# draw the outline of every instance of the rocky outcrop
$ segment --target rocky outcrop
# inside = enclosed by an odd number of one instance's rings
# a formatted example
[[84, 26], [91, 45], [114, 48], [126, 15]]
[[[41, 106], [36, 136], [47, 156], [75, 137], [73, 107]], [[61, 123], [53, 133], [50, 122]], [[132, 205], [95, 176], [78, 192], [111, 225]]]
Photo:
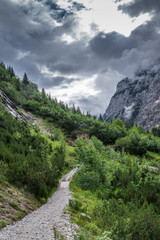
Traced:
[[20, 121], [28, 122], [30, 119], [25, 116], [21, 113], [20, 113], [18, 108], [17, 107], [6, 95], [1, 89], [0, 92], [0, 98], [1, 96], [3, 106], [12, 114], [12, 116], [16, 118]]
[[107, 121], [113, 120], [115, 118], [119, 118], [123, 120], [128, 120], [132, 121], [138, 125], [143, 127], [145, 130], [149, 130], [153, 127], [157, 127], [160, 126], [160, 68], [154, 66], [149, 70], [145, 70], [140, 72], [135, 75], [134, 79], [130, 79], [126, 78], [121, 81], [117, 84], [117, 89], [115, 93], [111, 99], [110, 103], [104, 115], [104, 119]]

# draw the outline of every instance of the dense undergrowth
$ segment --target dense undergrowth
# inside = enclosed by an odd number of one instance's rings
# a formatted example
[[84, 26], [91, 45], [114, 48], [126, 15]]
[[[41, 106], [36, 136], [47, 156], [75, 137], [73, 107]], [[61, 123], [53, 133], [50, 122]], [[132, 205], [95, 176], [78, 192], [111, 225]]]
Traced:
[[[47, 95], [44, 89], [40, 92], [36, 84], [29, 81], [26, 75], [22, 81], [17, 77], [11, 67], [6, 67], [2, 62], [0, 65], [0, 87], [17, 106], [33, 113], [37, 116], [44, 120], [51, 133], [49, 137], [47, 134], [42, 134], [37, 126], [31, 127], [32, 123], [19, 122], [15, 119], [0, 105], [0, 175], [10, 183], [26, 190], [32, 193], [39, 199], [47, 199], [58, 182], [58, 180], [63, 171], [72, 167], [73, 159], [76, 153], [76, 164], [78, 164], [79, 168], [72, 181], [71, 188], [74, 193], [74, 198], [70, 202], [70, 210], [74, 221], [81, 226], [81, 231], [79, 234], [79, 240], [160, 240], [160, 234], [160, 139], [160, 129], [156, 128], [149, 132], [146, 132], [140, 127], [135, 126], [131, 123], [124, 123], [119, 118], [110, 123], [103, 122], [101, 117], [98, 121], [88, 113], [85, 115], [81, 113], [80, 109], [74, 106], [70, 108], [62, 102], [58, 102], [49, 95]], [[84, 136], [77, 141], [74, 154], [73, 146], [69, 146], [67, 142], [74, 144], [74, 140], [80, 136]]]
[[[94, 137], [91, 139], [80, 139], [77, 141], [76, 154], [76, 159], [80, 166], [71, 183], [71, 190], [75, 192], [73, 195], [74, 199], [70, 200], [70, 209], [73, 220], [82, 227], [79, 236], [80, 240], [133, 240], [156, 240], [160, 239], [160, 174], [160, 168], [154, 167], [154, 163], [151, 159], [152, 153], [148, 153], [149, 159], [132, 156], [123, 152], [119, 153], [110, 148], [104, 146], [99, 140]], [[160, 154], [156, 160], [158, 167], [160, 167]]]
[[5, 111], [1, 105], [0, 110], [0, 174], [6, 177], [9, 182], [19, 187], [22, 187], [28, 191], [32, 193], [38, 198], [42, 198], [46, 199], [50, 194], [53, 188], [56, 187], [58, 180], [65, 168], [69, 167], [69, 155], [72, 151], [62, 138], [59, 142], [54, 137], [54, 141], [46, 135], [41, 134], [39, 130], [31, 128], [24, 122], [19, 122], [15, 119], [6, 111]]

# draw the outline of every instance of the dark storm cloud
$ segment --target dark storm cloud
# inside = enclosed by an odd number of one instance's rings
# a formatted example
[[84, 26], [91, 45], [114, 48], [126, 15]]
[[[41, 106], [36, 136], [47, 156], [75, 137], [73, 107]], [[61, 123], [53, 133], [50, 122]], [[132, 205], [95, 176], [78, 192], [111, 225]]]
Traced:
[[83, 9], [85, 9], [85, 6], [82, 4], [77, 2], [73, 2], [72, 4], [72, 8], [77, 10], [80, 11]]
[[52, 69], [56, 68], [54, 69], [58, 69], [56, 70], [65, 74], [69, 74], [77, 72], [79, 70], [79, 66], [77, 65], [75, 66], [74, 64], [68, 63], [70, 64], [64, 63], [57, 63], [53, 65], [52, 68]]
[[[43, 0], [44, 3], [49, 6], [51, 10], [56, 10], [64, 12], [66, 14], [67, 14], [67, 10], [63, 9], [60, 7], [59, 6], [56, 2], [57, 1], [51, 0]], [[85, 6], [83, 4], [73, 1], [73, 2], [70, 0], [71, 1], [67, 1], [71, 3], [71, 6], [68, 8], [72, 11], [73, 10], [82, 11], [80, 10], [85, 9]]]
[[116, 32], [113, 32], [105, 34], [106, 33], [101, 32], [90, 41], [90, 46], [93, 52], [99, 56], [106, 59], [107, 60], [113, 58], [117, 58], [117, 59], [121, 58], [124, 52], [124, 51], [128, 51], [134, 49], [143, 48], [144, 44], [149, 43], [148, 48], [150, 45], [151, 40], [156, 42], [156, 39], [159, 39], [160, 36], [155, 25], [153, 21], [150, 21], [145, 24], [141, 25], [131, 32], [130, 36], [126, 37]]
[[[55, 2], [55, 1], [50, 0], [46, 0], [45, 3], [45, 4], [49, 6], [51, 10], [62, 10]], [[65, 10], [65, 12], [66, 12], [66, 11]]]
[[[65, 33], [67, 34], [72, 32], [76, 24], [74, 17], [68, 15], [62, 25], [57, 25], [52, 22], [52, 18], [50, 18], [50, 11], [48, 15], [48, 8], [42, 1], [38, 2], [28, 2], [28, 4], [21, 4], [21, 5], [10, 2], [12, 1], [1, 0], [0, 17], [0, 55], [2, 60], [10, 63], [10, 62], [14, 61], [14, 66], [19, 69], [21, 68], [27, 71], [31, 72], [30, 69], [35, 68], [37, 64], [44, 65], [48, 65], [52, 64], [58, 60], [60, 56], [66, 56], [72, 49], [68, 47], [66, 43], [60, 41], [61, 36]], [[22, 59], [18, 60], [18, 55], [20, 51], [25, 52], [29, 52], [28, 56]], [[34, 70], [32, 74], [33, 79], [37, 79], [37, 74]], [[30, 62], [30, 68], [28, 62]], [[51, 69], [55, 71], [57, 69]], [[54, 86], [55, 81], [53, 81]], [[55, 12], [57, 11], [55, 8]], [[53, 14], [53, 8], [52, 11]]]
[[[120, 5], [118, 8], [118, 9], [123, 11], [123, 12], [128, 14], [132, 17], [136, 17], [140, 15], [140, 14], [147, 13], [153, 11], [156, 13], [154, 14], [159, 13], [160, 9], [160, 1], [158, 0], [135, 0], [129, 3]], [[118, 0], [115, 2], [120, 2], [123, 0]]]
[[[146, 23], [141, 25], [132, 31], [128, 39], [132, 43], [134, 42], [135, 46], [134, 48], [126, 49], [123, 53], [118, 64], [113, 59], [112, 63], [117, 67], [117, 70], [121, 69], [126, 62], [127, 64], [125, 70], [125, 74], [127, 73], [132, 75], [138, 67], [145, 68], [149, 67], [151, 63], [152, 65], [159, 57], [159, 51], [158, 51], [160, 44], [160, 24], [159, 26], [160, 18], [159, 12], [160, 10], [160, 0], [134, 0], [129, 3], [125, 4], [120, 4], [118, 9], [124, 13], [132, 17], [136, 17], [142, 14], [147, 13], [151, 14], [150, 19]], [[118, 0], [115, 2], [123, 2], [122, 0]]]
[[107, 33], [107, 34], [102, 32], [97, 34], [90, 42], [90, 46], [91, 50], [95, 53], [95, 55], [102, 59], [106, 61], [107, 67], [110, 67], [112, 69], [117, 70], [121, 73], [133, 77], [134, 73], [139, 66], [143, 68], [147, 68], [151, 64], [153, 64], [156, 59], [159, 58], [160, 35], [159, 30], [159, 22], [158, 20], [159, 16], [154, 16], [151, 20], [146, 22], [146, 23], [141, 25], [135, 29], [131, 32], [130, 36], [126, 37], [122, 35], [115, 32]]
[[[127, 75], [133, 73], [139, 65], [145, 66], [158, 57], [159, 53], [160, 39], [158, 31], [160, 19], [157, 13], [159, 8], [158, 1], [141, 0], [132, 2], [127, 5], [121, 5], [120, 10], [133, 16], [137, 16], [141, 13], [154, 10], [154, 14], [151, 20], [137, 28], [127, 37], [115, 32], [107, 33], [99, 32], [97, 25], [93, 23], [90, 27], [98, 34], [90, 40], [90, 36], [87, 34], [80, 38], [76, 38], [76, 33], [79, 26], [75, 12], [83, 10], [84, 6], [76, 1], [69, 1], [71, 6], [66, 9], [58, 5], [58, 1], [50, 0], [20, 1], [17, 3], [10, 0], [1, 0], [0, 15], [0, 59], [6, 63], [12, 65], [17, 72], [22, 78], [25, 71], [30, 80], [35, 82], [42, 88], [60, 87], [61, 86], [67, 88], [71, 84], [75, 82], [90, 78], [96, 73], [94, 90], [102, 91], [96, 96], [80, 96], [73, 99], [86, 111], [90, 109], [93, 113], [102, 111], [103, 112], [115, 88], [116, 83], [120, 80], [121, 75]], [[63, 39], [64, 35], [70, 36], [74, 42], [68, 42]], [[121, 74], [116, 75], [115, 69]], [[43, 71], [45, 67], [49, 73]], [[108, 75], [109, 69], [113, 70]]]
[[44, 3], [44, 5], [48, 6], [50, 10], [52, 10], [51, 14], [50, 12], [50, 16], [51, 16], [59, 22], [62, 22], [64, 18], [68, 16], [69, 15], [73, 15], [73, 11], [82, 11], [80, 10], [85, 9], [85, 6], [83, 4], [76, 2], [68, 1], [71, 2], [71, 6], [67, 10], [62, 8], [57, 4], [55, 0], [42, 0], [44, 1], [40, 0]]
[[59, 22], [63, 21], [63, 18], [67, 15], [67, 11], [66, 10], [59, 7], [57, 3], [54, 3], [56, 2], [52, 0], [48, 0], [44, 2], [45, 4], [45, 5], [49, 6], [50, 10], [53, 10], [54, 11], [54, 15], [52, 12], [51, 15], [51, 16]]
[[77, 78], [72, 78], [60, 76], [55, 77], [43, 76], [43, 80], [42, 78], [43, 83], [45, 83], [45, 88], [48, 89], [54, 86], [55, 87], [61, 86], [61, 88], [65, 88], [66, 89], [68, 88], [68, 84], [69, 84], [76, 81], [81, 80]]
[[[45, 88], [47, 89], [53, 86], [53, 85], [56, 86], [60, 86], [65, 80], [65, 78], [60, 76], [58, 77], [49, 77], [51, 78], [47, 77], [45, 83]], [[44, 82], [44, 77], [43, 80]]]
[[130, 41], [130, 39], [116, 32], [107, 33], [107, 34], [101, 32], [90, 41], [90, 46], [91, 48], [97, 55], [107, 59], [113, 58], [117, 58], [121, 57], [122, 54], [125, 49], [130, 49], [136, 45], [136, 43]]
[[136, 41], [139, 42], [144, 42], [152, 40], [154, 40], [159, 37], [159, 33], [158, 35], [157, 30], [153, 21], [150, 21], [145, 24], [141, 25], [135, 29], [135, 30], [131, 32], [130, 39], [132, 39], [135, 43]]

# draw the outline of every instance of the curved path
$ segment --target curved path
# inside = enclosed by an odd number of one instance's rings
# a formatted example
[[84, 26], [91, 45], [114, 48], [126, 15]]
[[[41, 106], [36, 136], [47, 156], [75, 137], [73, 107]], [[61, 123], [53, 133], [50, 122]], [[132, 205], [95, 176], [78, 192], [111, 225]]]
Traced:
[[68, 214], [64, 214], [63, 211], [66, 206], [71, 198], [69, 190], [69, 184], [72, 177], [76, 170], [74, 169], [60, 180], [60, 184], [57, 190], [45, 205], [41, 206], [39, 209], [31, 213], [26, 216], [20, 221], [6, 227], [0, 232], [0, 240], [33, 240], [31, 239], [38, 240], [54, 240], [54, 228], [56, 228], [61, 234], [65, 236], [67, 240], [74, 240], [74, 230], [76, 226], [70, 223], [70, 217]]

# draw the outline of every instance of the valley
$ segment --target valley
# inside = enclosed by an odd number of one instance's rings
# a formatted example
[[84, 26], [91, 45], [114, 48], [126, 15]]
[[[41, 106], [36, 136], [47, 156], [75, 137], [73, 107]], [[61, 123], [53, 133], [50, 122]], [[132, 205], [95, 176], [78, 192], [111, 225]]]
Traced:
[[[160, 229], [160, 135], [159, 128], [154, 127], [149, 131], [145, 131], [141, 126], [137, 126], [131, 121], [123, 121], [119, 119], [114, 119], [110, 122], [106, 122], [102, 119], [96, 119], [90, 114], [83, 114], [80, 109], [74, 106], [70, 108], [65, 104], [54, 99], [42, 89], [40, 92], [37, 85], [29, 81], [27, 82], [10, 73], [5, 65], [0, 64], [0, 88], [1, 92], [0, 111], [0, 207], [1, 214], [0, 223], [1, 228], [0, 239], [40, 239], [113, 240], [158, 240]], [[70, 185], [71, 196], [69, 192], [70, 177], [61, 177], [70, 172], [74, 173]], [[3, 96], [9, 99], [10, 107], [6, 108]], [[12, 104], [20, 116], [20, 120], [12, 110]], [[61, 185], [57, 190], [60, 178], [62, 178]], [[72, 171], [77, 165], [77, 172]], [[9, 224], [14, 224], [5, 228]], [[73, 223], [73, 233], [71, 233]], [[16, 223], [12, 223], [21, 220]]]

